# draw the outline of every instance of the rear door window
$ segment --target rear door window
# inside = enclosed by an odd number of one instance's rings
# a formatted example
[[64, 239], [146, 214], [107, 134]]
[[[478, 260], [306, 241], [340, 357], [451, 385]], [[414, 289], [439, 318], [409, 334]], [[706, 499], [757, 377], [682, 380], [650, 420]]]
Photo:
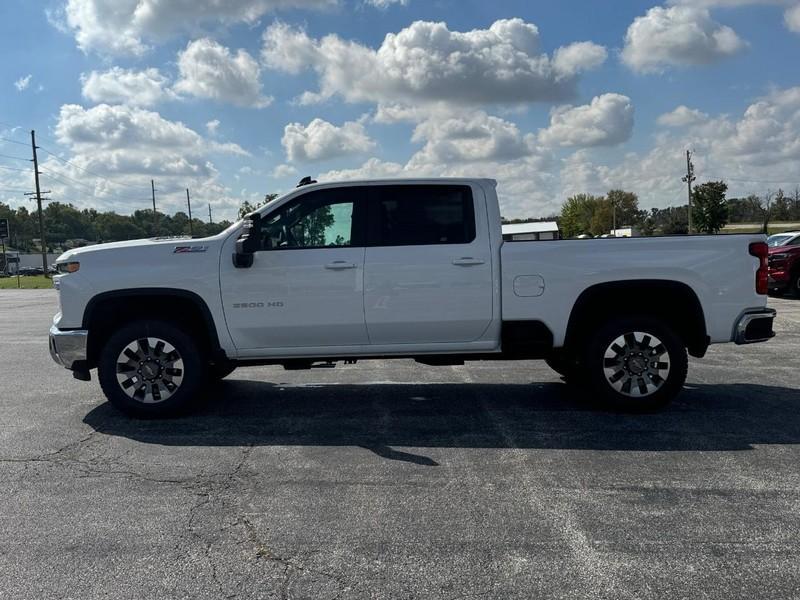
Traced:
[[398, 185], [394, 186], [376, 186], [370, 189], [369, 208], [369, 227], [368, 244], [374, 246], [444, 245], [451, 244], [467, 244], [475, 240], [475, 219], [472, 192], [470, 186], [448, 185]]

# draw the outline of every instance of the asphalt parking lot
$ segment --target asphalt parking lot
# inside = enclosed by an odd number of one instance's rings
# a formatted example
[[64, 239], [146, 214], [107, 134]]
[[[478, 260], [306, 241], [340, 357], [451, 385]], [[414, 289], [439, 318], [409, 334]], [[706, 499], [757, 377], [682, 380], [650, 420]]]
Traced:
[[714, 347], [704, 361], [692, 360], [687, 388], [677, 402], [661, 415], [629, 416], [595, 411], [585, 398], [575, 398], [543, 362], [501, 363], [431, 369], [408, 361], [363, 363], [353, 367], [294, 373], [271, 367], [238, 370], [212, 391], [213, 401], [192, 418], [158, 422], [129, 421], [106, 404], [96, 382], [80, 383], [50, 361], [45, 335], [57, 302], [53, 291], [0, 291], [0, 598], [308, 598], [800, 598], [800, 301], [776, 299], [778, 339], [753, 347]]

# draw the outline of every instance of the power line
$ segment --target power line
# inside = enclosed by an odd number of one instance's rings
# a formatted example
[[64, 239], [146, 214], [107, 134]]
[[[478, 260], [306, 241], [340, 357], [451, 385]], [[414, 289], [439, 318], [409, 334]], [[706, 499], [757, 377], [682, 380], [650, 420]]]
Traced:
[[14, 156], [10, 155], [0, 154], [0, 157], [17, 160], [26, 162], [30, 162], [32, 160], [26, 158]]
[[139, 189], [139, 186], [115, 181], [82, 167], [64, 159], [43, 147], [38, 147], [49, 155], [65, 164], [73, 167], [93, 176], [106, 181], [112, 184], [135, 189]]
[[[70, 186], [74, 184], [80, 185], [87, 190], [91, 191], [93, 195], [97, 198], [95, 187], [89, 184], [80, 181], [65, 174], [53, 171], [44, 167], [40, 167], [41, 171], [48, 174], [50, 177], [54, 177], [63, 184]], [[143, 202], [143, 199], [116, 195], [115, 197], [124, 200], [135, 203]], [[65, 179], [71, 180], [72, 184], [64, 180]]]
[[4, 166], [0, 164], [0, 169], [19, 172], [29, 172], [29, 170], [27, 169], [22, 169]]
[[777, 184], [781, 184], [800, 185], [800, 182], [797, 182], [789, 180], [777, 181], [779, 180], [767, 180], [747, 179], [724, 177], [720, 177], [706, 176], [710, 179], [715, 180], [730, 181], [748, 183], [756, 183]]
[[23, 146], [27, 146], [28, 144], [21, 142], [9, 139], [4, 137], [0, 137], [0, 140], [10, 143], [19, 145]]

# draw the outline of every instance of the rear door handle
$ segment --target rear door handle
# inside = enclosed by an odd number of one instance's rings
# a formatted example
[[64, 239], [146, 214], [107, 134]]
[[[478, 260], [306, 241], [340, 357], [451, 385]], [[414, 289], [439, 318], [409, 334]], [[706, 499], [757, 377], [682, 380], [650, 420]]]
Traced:
[[476, 266], [485, 264], [485, 261], [483, 260], [470, 257], [461, 257], [463, 258], [456, 259], [452, 261], [452, 264], [458, 266]]
[[329, 263], [325, 265], [325, 268], [329, 270], [341, 270], [356, 269], [358, 265], [354, 263], [350, 263], [345, 261], [334, 261], [336, 262]]

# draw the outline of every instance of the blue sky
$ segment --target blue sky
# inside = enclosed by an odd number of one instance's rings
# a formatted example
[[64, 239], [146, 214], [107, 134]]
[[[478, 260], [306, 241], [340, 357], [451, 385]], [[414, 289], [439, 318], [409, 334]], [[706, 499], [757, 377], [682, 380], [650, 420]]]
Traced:
[[303, 174], [325, 179], [450, 175], [498, 178], [503, 212], [508, 217], [551, 215], [572, 192], [602, 193], [615, 186], [637, 192], [644, 207], [682, 203], [684, 150], [693, 149], [700, 179], [725, 178], [736, 195], [800, 186], [800, 4], [795, 0], [710, 0], [653, 2], [413, 0], [181, 0], [53, 0], [42, 2], [7, 0], [0, 5], [0, 138], [0, 193], [0, 202], [25, 203], [19, 191], [31, 187], [26, 159], [29, 130], [35, 127], [43, 153], [43, 185], [54, 192], [53, 199], [127, 213], [148, 206], [150, 178], [155, 178], [163, 210], [180, 210], [187, 186], [200, 203], [210, 203], [219, 218], [232, 218], [241, 202], [290, 189]]

